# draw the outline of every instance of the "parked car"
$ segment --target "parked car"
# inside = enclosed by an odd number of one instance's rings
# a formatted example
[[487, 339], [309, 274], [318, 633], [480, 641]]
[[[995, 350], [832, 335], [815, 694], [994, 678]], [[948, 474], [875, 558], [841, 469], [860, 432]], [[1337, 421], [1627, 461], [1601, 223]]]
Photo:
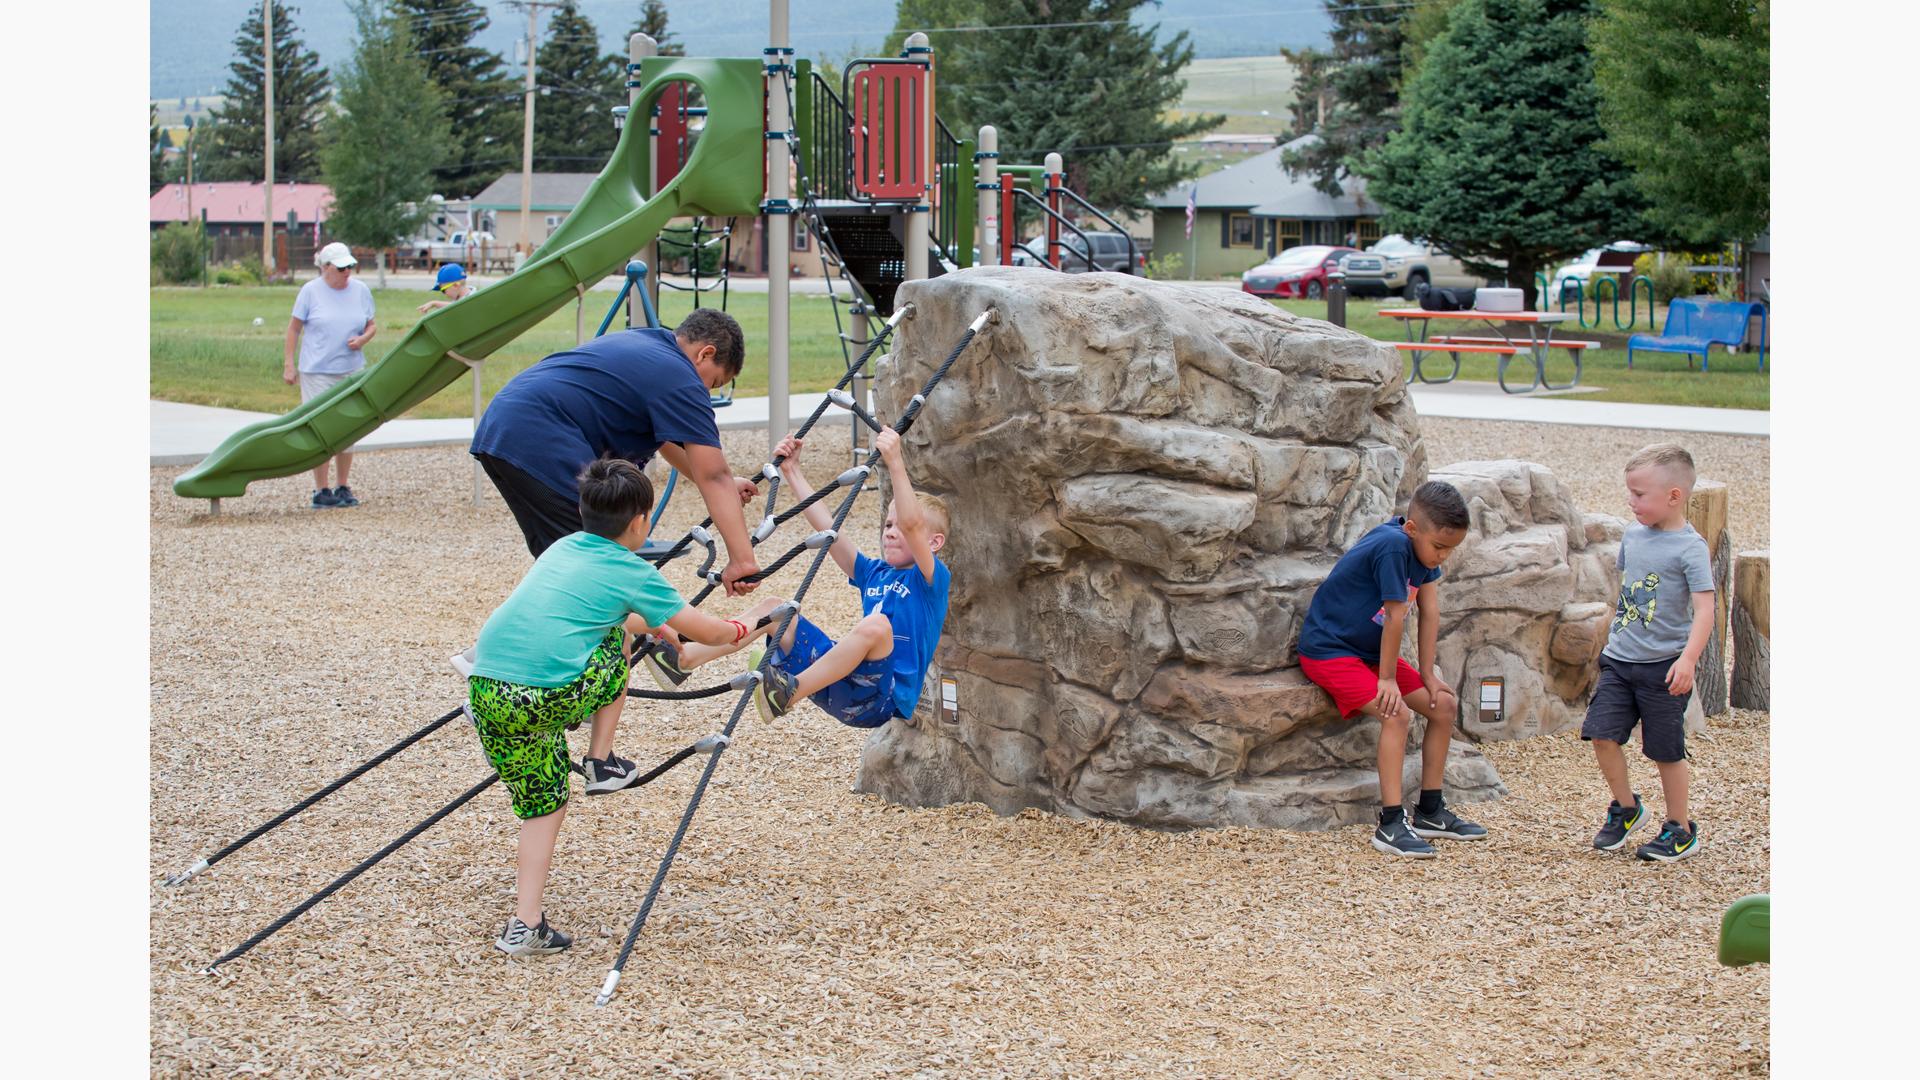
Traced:
[[1343, 261], [1358, 252], [1352, 247], [1321, 245], [1303, 245], [1288, 248], [1269, 260], [1242, 273], [1242, 288], [1244, 292], [1263, 297], [1303, 297], [1316, 300], [1324, 295], [1328, 284], [1327, 274], [1341, 267]]
[[[1130, 262], [1128, 237], [1121, 233], [1109, 231], [1089, 231], [1085, 234], [1093, 243], [1091, 260], [1095, 270], [1144, 275], [1145, 257], [1137, 241], [1131, 246], [1132, 257]], [[1063, 229], [1060, 239], [1061, 248], [1059, 266], [1063, 272], [1080, 273], [1088, 271], [1085, 245], [1077, 235]], [[1047, 241], [1044, 234], [1013, 246], [1013, 265], [1046, 266]]]
[[1346, 289], [1350, 295], [1362, 297], [1399, 294], [1408, 300], [1417, 300], [1419, 284], [1444, 287], [1480, 287], [1488, 284], [1487, 280], [1470, 272], [1458, 259], [1427, 243], [1412, 241], [1399, 234], [1388, 234], [1362, 252], [1349, 258], [1344, 267]]
[[1584, 299], [1593, 296], [1596, 273], [1616, 275], [1623, 279], [1617, 283], [1623, 287], [1631, 276], [1636, 255], [1653, 249], [1645, 245], [1626, 241], [1617, 241], [1602, 248], [1590, 249], [1574, 262], [1553, 271], [1547, 293], [1547, 303], [1550, 309], [1559, 307], [1564, 287], [1571, 281], [1581, 282], [1580, 296]]
[[471, 262], [485, 246], [495, 246], [494, 238], [488, 233], [480, 232], [455, 231], [446, 240], [416, 240], [410, 242], [419, 258], [436, 263], [459, 262]]

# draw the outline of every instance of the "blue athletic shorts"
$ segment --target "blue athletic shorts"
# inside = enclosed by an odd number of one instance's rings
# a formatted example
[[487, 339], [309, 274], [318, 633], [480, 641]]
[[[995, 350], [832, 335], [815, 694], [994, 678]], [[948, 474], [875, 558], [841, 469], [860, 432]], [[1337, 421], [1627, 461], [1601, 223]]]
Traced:
[[[895, 681], [889, 658], [865, 661], [849, 675], [810, 696], [813, 703], [845, 725], [860, 728], [877, 728], [895, 716], [893, 693]], [[793, 650], [788, 654], [775, 643], [771, 652], [771, 665], [796, 676], [828, 652], [836, 642], [804, 616], [796, 616]]]

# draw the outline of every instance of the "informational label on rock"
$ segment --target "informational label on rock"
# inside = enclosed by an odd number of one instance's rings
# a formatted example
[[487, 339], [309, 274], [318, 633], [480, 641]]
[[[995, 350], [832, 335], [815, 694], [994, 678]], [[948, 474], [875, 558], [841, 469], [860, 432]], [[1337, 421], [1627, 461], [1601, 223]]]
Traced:
[[956, 722], [958, 718], [957, 693], [957, 680], [953, 677], [943, 675], [940, 680], [940, 707], [942, 720], [949, 723]]
[[1493, 677], [1480, 680], [1480, 692], [1479, 718], [1481, 723], [1490, 725], [1500, 723], [1504, 717], [1504, 677]]

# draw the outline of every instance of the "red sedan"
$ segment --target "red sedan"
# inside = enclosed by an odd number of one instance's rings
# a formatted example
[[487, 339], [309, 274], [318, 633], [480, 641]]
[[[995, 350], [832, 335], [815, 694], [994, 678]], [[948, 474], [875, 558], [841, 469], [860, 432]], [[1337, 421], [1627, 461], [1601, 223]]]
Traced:
[[1324, 295], [1328, 284], [1327, 274], [1337, 269], [1345, 257], [1356, 252], [1351, 246], [1303, 245], [1286, 249], [1268, 261], [1243, 273], [1243, 292], [1265, 297], [1318, 299]]

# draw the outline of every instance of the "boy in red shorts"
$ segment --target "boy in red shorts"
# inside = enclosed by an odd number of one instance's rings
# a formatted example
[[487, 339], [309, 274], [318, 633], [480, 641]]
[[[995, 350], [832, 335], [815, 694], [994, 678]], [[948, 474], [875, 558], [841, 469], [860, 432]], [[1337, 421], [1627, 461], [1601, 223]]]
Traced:
[[[1446, 482], [1430, 481], [1417, 488], [1407, 513], [1369, 531], [1339, 560], [1314, 595], [1301, 630], [1299, 652], [1303, 673], [1332, 696], [1343, 717], [1366, 714], [1381, 720], [1377, 761], [1382, 807], [1372, 846], [1392, 856], [1434, 858], [1429, 839], [1481, 840], [1488, 835], [1483, 827], [1460, 818], [1443, 805], [1442, 784], [1446, 757], [1458, 707], [1456, 694], [1434, 671], [1439, 619], [1437, 588], [1441, 564], [1465, 538], [1469, 517], [1462, 495]], [[1428, 719], [1421, 747], [1421, 792], [1410, 827], [1403, 811], [1403, 769], [1410, 712]], [[1418, 602], [1418, 671], [1399, 656], [1407, 609]]]

